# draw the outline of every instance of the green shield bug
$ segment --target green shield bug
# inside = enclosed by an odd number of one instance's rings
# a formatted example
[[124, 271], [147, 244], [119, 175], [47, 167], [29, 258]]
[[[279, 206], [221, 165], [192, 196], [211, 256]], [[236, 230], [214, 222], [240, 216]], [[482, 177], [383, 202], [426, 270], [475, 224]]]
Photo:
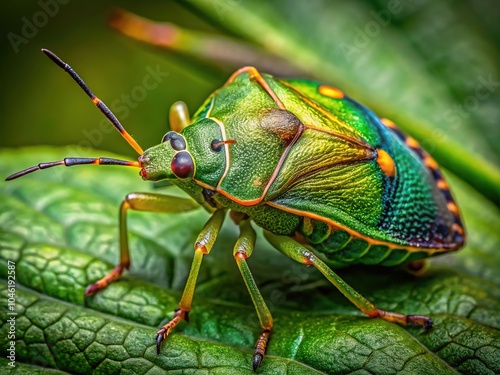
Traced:
[[432, 319], [421, 315], [406, 315], [379, 309], [343, 281], [314, 251], [320, 251], [333, 265], [364, 264], [398, 265], [459, 249], [464, 244], [465, 235], [458, 208], [436, 163], [413, 138], [405, 136], [392, 121], [380, 118], [336, 88], [308, 80], [279, 79], [260, 73], [254, 67], [245, 67], [234, 73], [225, 84], [211, 95], [191, 119], [184, 103], [173, 104], [170, 114], [171, 130], [163, 138], [161, 143], [144, 151], [127, 132], [105, 104], [96, 97], [72, 68], [47, 49], [42, 51], [72, 77], [139, 155], [138, 162], [104, 158], [72, 158], [40, 164], [10, 175], [8, 181], [40, 169], [63, 165], [70, 166], [84, 164], [120, 165], [140, 168], [140, 174], [144, 180], [155, 181], [166, 180], [184, 189], [193, 199], [184, 199], [160, 194], [132, 193], [127, 195], [120, 206], [120, 262], [108, 275], [87, 287], [85, 297], [94, 294], [118, 279], [130, 265], [126, 218], [129, 209], [158, 212], [186, 212], [202, 206], [212, 214], [197, 238], [192, 265], [182, 297], [172, 319], [157, 332], [156, 345], [158, 353], [169, 332], [180, 322], [188, 318], [202, 257], [211, 251], [227, 212], [241, 231], [232, 252], [256, 308], [262, 331], [257, 341], [253, 361], [254, 371], [262, 363], [273, 324], [272, 316], [254, 280], [246, 260], [253, 252], [256, 236], [250, 221], [263, 228], [265, 237], [279, 251], [300, 263], [314, 266], [356, 306], [367, 315], [402, 324], [416, 324], [428, 329], [432, 327]]

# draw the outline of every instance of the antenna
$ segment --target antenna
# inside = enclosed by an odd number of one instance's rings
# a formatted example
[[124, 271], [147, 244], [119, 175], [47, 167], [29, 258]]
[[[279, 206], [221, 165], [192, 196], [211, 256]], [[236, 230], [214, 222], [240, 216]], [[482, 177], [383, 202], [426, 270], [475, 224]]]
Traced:
[[[76, 72], [66, 63], [60, 59], [57, 55], [46, 49], [41, 50], [54, 62], [68, 73], [78, 85], [82, 88], [92, 101], [104, 115], [114, 126], [131, 146], [141, 155], [145, 152], [142, 149], [129, 133], [127, 132], [116, 117], [106, 105], [92, 93], [90, 89]], [[59, 161], [49, 162], [39, 164], [15, 173], [6, 178], [7, 181], [15, 179], [38, 170], [45, 169], [61, 165], [70, 166], [87, 164], [98, 165], [117, 165], [135, 167], [141, 168], [142, 167], [140, 162], [129, 161], [110, 158], [82, 158], [70, 157]]]
[[15, 173], [7, 177], [6, 181], [12, 180], [23, 176], [30, 173], [34, 172], [38, 170], [45, 169], [61, 165], [70, 166], [86, 164], [101, 165], [116, 165], [136, 167], [141, 167], [141, 164], [138, 162], [128, 161], [116, 159], [108, 158], [65, 158], [65, 159], [58, 161], [43, 163], [37, 165], [23, 170]]
[[76, 72], [76, 71], [52, 52], [46, 49], [42, 49], [43, 54], [44, 53], [61, 68], [66, 71], [91, 99], [96, 106], [120, 133], [125, 140], [130, 144], [139, 155], [143, 155], [143, 150], [131, 135], [127, 132], [119, 121], [109, 108], [98, 98], [94, 95], [90, 89], [80, 76]]

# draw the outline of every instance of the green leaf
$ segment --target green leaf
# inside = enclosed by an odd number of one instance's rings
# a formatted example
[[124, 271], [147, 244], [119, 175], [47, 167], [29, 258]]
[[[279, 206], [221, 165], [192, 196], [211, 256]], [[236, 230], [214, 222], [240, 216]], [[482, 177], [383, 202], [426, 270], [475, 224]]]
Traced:
[[[201, 210], [183, 214], [129, 213], [132, 269], [105, 290], [83, 301], [84, 288], [110, 271], [118, 260], [118, 209], [120, 201], [130, 191], [152, 191], [151, 185], [140, 180], [134, 168], [82, 166], [41, 171], [14, 181], [0, 183], [0, 239], [1, 315], [0, 346], [4, 354], [10, 346], [8, 314], [8, 262], [15, 262], [15, 346], [16, 366], [10, 373], [59, 373], [49, 369], [72, 373], [137, 373], [142, 374], [177, 373], [252, 374], [251, 365], [254, 344], [260, 333], [257, 317], [232, 256], [232, 249], [236, 237], [235, 226], [228, 219], [214, 249], [203, 261], [189, 323], [181, 323], [167, 339], [160, 354], [156, 355], [154, 337], [156, 330], [171, 317], [181, 295], [192, 257], [194, 239], [209, 215]], [[459, 179], [448, 175], [464, 215], [469, 235], [469, 246], [456, 253], [433, 259], [428, 274], [417, 279], [398, 268], [356, 267], [339, 270], [340, 276], [381, 308], [403, 312], [430, 315], [436, 326], [428, 333], [364, 316], [314, 270], [295, 263], [275, 251], [260, 236], [249, 264], [276, 321], [267, 355], [258, 373], [325, 374], [462, 373], [491, 374], [500, 372], [500, 252], [500, 216], [497, 208]], [[66, 150], [51, 148], [13, 149], [0, 151], [0, 175], [4, 176], [42, 161], [59, 160]], [[164, 193], [183, 194], [170, 187]]]

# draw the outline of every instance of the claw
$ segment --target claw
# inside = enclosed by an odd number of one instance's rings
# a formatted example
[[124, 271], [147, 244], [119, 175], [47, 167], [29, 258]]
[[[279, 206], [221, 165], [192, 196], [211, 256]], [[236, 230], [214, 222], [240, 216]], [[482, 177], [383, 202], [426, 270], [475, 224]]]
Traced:
[[260, 365], [263, 360], [266, 350], [267, 345], [270, 335], [270, 331], [269, 329], [265, 329], [261, 334], [258, 340], [257, 341], [255, 350], [253, 358], [253, 370], [256, 371], [256, 370]]
[[99, 285], [96, 283], [95, 283], [87, 286], [85, 290], [84, 297], [85, 298], [89, 297], [89, 296], [94, 294], [100, 290]]
[[264, 358], [262, 354], [258, 353], [255, 353], [253, 357], [253, 370], [254, 372], [257, 370], [261, 363], [263, 359]]
[[423, 327], [425, 332], [429, 331], [433, 326], [433, 322], [429, 317], [418, 315], [408, 315], [407, 318], [407, 323], [412, 324], [419, 325]]
[[433, 324], [432, 320], [429, 317], [421, 315], [406, 315], [399, 313], [382, 310], [377, 309], [374, 315], [370, 315], [372, 314], [366, 313], [371, 317], [377, 316], [387, 321], [392, 322], [398, 323], [404, 325], [418, 325], [424, 328], [425, 333], [432, 328]]
[[96, 293], [101, 290], [105, 289], [109, 284], [119, 279], [121, 276], [124, 270], [128, 268], [128, 265], [118, 265], [107, 275], [101, 279], [94, 283], [87, 286], [84, 295], [85, 298]]
[[165, 339], [167, 335], [166, 333], [166, 329], [164, 327], [157, 332], [156, 339], [156, 343], [157, 355], [159, 355], [160, 354], [161, 344]]
[[430, 319], [428, 319], [428, 320], [424, 322], [424, 331], [427, 332], [431, 329], [433, 328], [433, 321]]
[[159, 330], [157, 331], [156, 338], [156, 342], [157, 354], [160, 355], [161, 344], [166, 338], [172, 329], [176, 326], [182, 321], [187, 319], [189, 311], [184, 310], [177, 308], [174, 312], [174, 317]]

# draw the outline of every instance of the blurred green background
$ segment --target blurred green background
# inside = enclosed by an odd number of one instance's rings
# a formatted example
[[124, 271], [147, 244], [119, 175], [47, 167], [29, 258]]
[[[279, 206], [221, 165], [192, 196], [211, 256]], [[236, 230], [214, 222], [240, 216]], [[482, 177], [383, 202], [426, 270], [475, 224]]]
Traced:
[[[319, 0], [299, 1], [198, 0], [194, 1], [129, 1], [87, 2], [43, 0], [38, 2], [6, 2], [2, 3], [2, 98], [0, 108], [2, 115], [2, 134], [0, 146], [53, 145], [81, 145], [67, 149], [72, 154], [98, 156], [99, 152], [87, 148], [104, 149], [128, 155], [135, 154], [117, 133], [98, 131], [103, 118], [70, 79], [40, 52], [40, 47], [51, 49], [79, 72], [95, 93], [109, 105], [122, 108], [118, 115], [128, 130], [144, 148], [157, 144], [166, 130], [168, 107], [177, 100], [186, 101], [192, 114], [208, 95], [223, 83], [235, 66], [209, 65], [128, 39], [108, 26], [107, 18], [112, 8], [119, 7], [157, 21], [172, 22], [189, 29], [244, 39], [289, 61], [299, 76], [312, 76], [340, 87], [381, 115], [395, 119], [404, 130], [418, 138], [441, 163], [456, 173], [465, 167], [464, 174], [473, 174], [478, 167], [491, 174], [486, 195], [493, 197], [496, 171], [489, 167], [499, 165], [500, 127], [498, 59], [500, 37], [498, 1], [431, 2], [425, 1], [376, 1], [336, 2]], [[168, 73], [155, 89], [138, 91], [150, 67]], [[493, 83], [479, 100], [475, 89], [485, 80]], [[461, 152], [451, 156], [447, 145], [452, 149], [460, 146], [467, 155]], [[469, 183], [475, 184], [479, 177], [471, 176]], [[138, 94], [128, 102], [124, 98], [133, 94]], [[27, 23], [36, 25], [27, 29]]]
[[[110, 9], [119, 6], [147, 17], [178, 22], [204, 30], [213, 29], [181, 6], [173, 2], [157, 1], [144, 1], [139, 4], [133, 1], [85, 2], [70, 1], [64, 5], [59, 4], [59, 11], [25, 43], [16, 44], [17, 52], [7, 37], [10, 32], [23, 37], [24, 17], [32, 22], [35, 14], [41, 11], [39, 2], [19, 2], [9, 1], [2, 3], [1, 22], [2, 46], [1, 56], [2, 86], [2, 99], [0, 109], [3, 117], [0, 146], [57, 145], [81, 144], [82, 148], [70, 148], [69, 153], [77, 151], [80, 155], [99, 156], [99, 152], [85, 147], [91, 139], [93, 148], [113, 151], [135, 157], [135, 153], [116, 131], [96, 135], [103, 117], [86, 96], [65, 73], [40, 52], [41, 47], [50, 49], [71, 65], [85, 80], [97, 96], [111, 106], [116, 100], [127, 107], [127, 115], [120, 118], [127, 130], [134, 135], [144, 149], [160, 142], [166, 129], [168, 109], [176, 100], [184, 100], [194, 111], [216, 86], [210, 81], [205, 80], [195, 69], [180, 62], [179, 58], [161, 53], [134, 42], [119, 34], [107, 25], [107, 19]], [[134, 99], [131, 94], [135, 87], [142, 86], [148, 67], [155, 69], [159, 65], [161, 71], [169, 73], [155, 89], [146, 91], [147, 95], [142, 95], [143, 91], [137, 91]], [[123, 95], [128, 95], [132, 98], [127, 105]]]

